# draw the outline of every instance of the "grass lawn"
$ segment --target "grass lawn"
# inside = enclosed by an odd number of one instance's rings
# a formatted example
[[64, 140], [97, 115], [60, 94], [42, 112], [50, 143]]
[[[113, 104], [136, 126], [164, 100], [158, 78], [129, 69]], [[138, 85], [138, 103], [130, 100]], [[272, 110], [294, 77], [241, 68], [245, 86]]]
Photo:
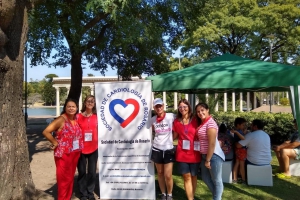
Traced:
[[[288, 200], [293, 200], [300, 199], [300, 177], [293, 177], [289, 179], [283, 180], [276, 178], [278, 177], [273, 176], [273, 187], [259, 186], [252, 186], [237, 184], [232, 184], [224, 183], [224, 190], [223, 194], [222, 199], [243, 200], [273, 200], [277, 199]], [[173, 191], [173, 200], [186, 200], [182, 176], [177, 173], [177, 168], [175, 163], [173, 171], [174, 186]], [[200, 200], [212, 199], [211, 193], [205, 184], [199, 176], [195, 198], [196, 200]], [[278, 163], [275, 155], [272, 151], [272, 156], [273, 158], [271, 163], [273, 168], [278, 168]], [[158, 186], [158, 182], [156, 180], [156, 194], [161, 194]]]

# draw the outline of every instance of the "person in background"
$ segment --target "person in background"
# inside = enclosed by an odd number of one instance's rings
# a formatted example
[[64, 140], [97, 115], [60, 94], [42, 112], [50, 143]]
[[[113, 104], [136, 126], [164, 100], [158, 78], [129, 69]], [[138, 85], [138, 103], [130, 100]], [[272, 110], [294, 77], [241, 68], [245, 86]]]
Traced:
[[84, 148], [83, 148], [77, 165], [78, 171], [78, 179], [77, 179], [79, 190], [80, 196], [80, 200], [94, 200], [94, 190], [96, 182], [96, 174], [98, 155], [98, 123], [97, 119], [96, 110], [95, 97], [92, 95], [88, 95], [84, 100], [82, 108], [81, 113], [77, 115], [77, 120], [80, 127], [82, 131], [82, 135], [84, 142]]
[[153, 102], [154, 111], [156, 112], [156, 115], [151, 118], [151, 122], [153, 131], [154, 131], [155, 135], [153, 142], [152, 150], [151, 159], [155, 164], [157, 170], [158, 176], [158, 181], [160, 189], [162, 193], [161, 200], [172, 200], [173, 180], [172, 173], [173, 167], [173, 163], [175, 160], [175, 155], [173, 143], [172, 129], [174, 118], [175, 118], [173, 113], [166, 113], [164, 109], [164, 104], [161, 98], [156, 98]]
[[179, 173], [182, 174], [184, 181], [184, 186], [188, 200], [193, 200], [197, 186], [197, 175], [201, 160], [200, 151], [199, 153], [200, 148], [200, 144], [198, 139], [196, 135], [196, 131], [197, 123], [196, 119], [192, 117], [192, 111], [191, 107], [189, 103], [186, 99], [179, 100], [178, 108], [177, 117], [174, 122], [173, 128], [174, 134], [174, 139], [178, 138], [178, 144], [176, 152], [176, 160], [178, 164]]
[[251, 126], [251, 130], [252, 132], [246, 134], [244, 140], [240, 140], [236, 145], [237, 148], [243, 148], [245, 145], [247, 148], [247, 153], [246, 166], [247, 164], [258, 165], [270, 165], [271, 159], [272, 159], [271, 154], [271, 143], [269, 135], [265, 132], [263, 130], [264, 125], [262, 121], [257, 119], [255, 119], [254, 121], [253, 119]]
[[[80, 156], [81, 151], [83, 147], [83, 141], [81, 129], [78, 124], [76, 119], [76, 115], [78, 112], [78, 104], [76, 100], [68, 98], [65, 103], [61, 115], [52, 122], [46, 128], [42, 133], [51, 144], [50, 149], [54, 150], [54, 156], [56, 167], [56, 172], [58, 195], [58, 200], [70, 200], [72, 195], [74, 181], [74, 177], [78, 160]], [[51, 135], [53, 131], [57, 132], [55, 138]]]
[[198, 123], [199, 125], [197, 129], [197, 134], [200, 141], [200, 153], [202, 154], [201, 171], [201, 175], [203, 180], [208, 187], [211, 192], [213, 196], [213, 200], [219, 200], [222, 198], [223, 188], [224, 188], [222, 178], [222, 165], [225, 159], [225, 156], [222, 150], [218, 141], [218, 125], [210, 115], [209, 112], [209, 106], [205, 103], [200, 103], [196, 105], [196, 111]]
[[[233, 171], [233, 178], [232, 183], [238, 183], [238, 171], [240, 174], [242, 179], [240, 183], [245, 184], [246, 184], [245, 167], [245, 161], [247, 157], [247, 151], [246, 147], [241, 147], [243, 148], [236, 148], [235, 153], [235, 157], [236, 157], [234, 166]], [[231, 131], [234, 135], [234, 142], [236, 143], [240, 141], [245, 139], [246, 131], [246, 121], [244, 118], [238, 117], [237, 117], [234, 122], [234, 126], [235, 126]]]
[[289, 163], [290, 159], [300, 160], [300, 139], [296, 120], [295, 118], [293, 122], [296, 130], [296, 132], [291, 136], [290, 140], [286, 141], [280, 145], [276, 146], [273, 146], [273, 149], [276, 154], [279, 164], [279, 173], [276, 173], [275, 176], [281, 179], [291, 178], [291, 175], [289, 171]]
[[227, 133], [227, 127], [223, 122], [219, 127], [218, 139], [221, 147], [225, 155], [225, 161], [229, 161], [233, 160], [234, 155], [233, 150], [233, 139], [232, 135]]

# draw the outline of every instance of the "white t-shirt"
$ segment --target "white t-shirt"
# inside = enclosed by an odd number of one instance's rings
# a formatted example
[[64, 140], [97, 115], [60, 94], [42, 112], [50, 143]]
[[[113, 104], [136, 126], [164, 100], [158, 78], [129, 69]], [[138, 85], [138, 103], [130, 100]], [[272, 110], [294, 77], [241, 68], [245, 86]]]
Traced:
[[239, 141], [240, 144], [247, 147], [247, 160], [254, 164], [261, 165], [269, 165], [272, 159], [271, 154], [271, 143], [270, 138], [268, 134], [261, 130], [257, 130], [257, 131], [252, 132], [245, 135], [245, 139]]
[[156, 120], [157, 116], [152, 117], [151, 119], [151, 123], [153, 127], [155, 132], [155, 136], [153, 142], [153, 146], [158, 149], [163, 150], [172, 149], [173, 147], [173, 139], [172, 132], [173, 122], [175, 118], [174, 114], [170, 113], [166, 113], [165, 117], [161, 122], [157, 123]]

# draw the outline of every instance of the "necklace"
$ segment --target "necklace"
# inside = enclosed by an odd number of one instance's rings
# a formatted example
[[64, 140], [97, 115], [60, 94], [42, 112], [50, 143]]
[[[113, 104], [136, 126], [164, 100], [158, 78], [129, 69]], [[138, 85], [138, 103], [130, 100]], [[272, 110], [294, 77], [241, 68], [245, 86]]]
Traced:
[[85, 117], [88, 117], [92, 116], [93, 113], [91, 112], [92, 113], [87, 113], [86, 111], [83, 113]]

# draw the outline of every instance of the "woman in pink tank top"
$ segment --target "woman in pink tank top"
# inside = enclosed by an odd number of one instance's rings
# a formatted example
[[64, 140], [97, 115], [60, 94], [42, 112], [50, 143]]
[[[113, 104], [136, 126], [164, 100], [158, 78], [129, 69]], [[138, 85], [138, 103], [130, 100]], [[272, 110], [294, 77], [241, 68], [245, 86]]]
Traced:
[[[58, 192], [58, 200], [70, 200], [72, 195], [73, 186], [74, 180], [74, 176], [76, 169], [77, 163], [80, 156], [80, 153], [83, 147], [83, 142], [81, 129], [78, 124], [76, 119], [76, 115], [78, 112], [78, 104], [76, 100], [71, 99], [67, 99], [62, 111], [61, 115], [52, 122], [42, 133], [51, 144], [49, 149], [54, 150], [54, 156], [56, 167], [56, 173]], [[55, 137], [53, 137], [52, 132], [56, 132]]]

